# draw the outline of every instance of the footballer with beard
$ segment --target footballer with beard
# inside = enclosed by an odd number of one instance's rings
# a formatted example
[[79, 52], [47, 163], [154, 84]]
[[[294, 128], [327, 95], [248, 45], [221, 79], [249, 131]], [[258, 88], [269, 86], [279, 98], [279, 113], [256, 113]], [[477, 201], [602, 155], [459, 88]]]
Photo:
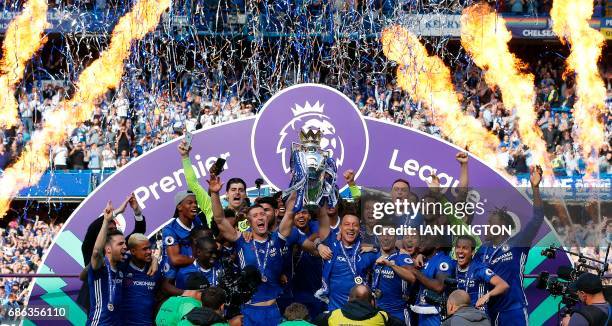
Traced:
[[103, 222], [95, 242], [91, 258], [90, 263], [86, 269], [86, 273], [81, 273], [81, 280], [86, 275], [86, 279], [89, 287], [90, 300], [91, 304], [86, 325], [121, 325], [120, 308], [122, 293], [123, 272], [121, 270], [127, 248], [124, 235], [118, 230], [109, 230], [108, 225], [114, 217], [112, 205], [109, 201], [104, 211]]
[[352, 288], [356, 285], [365, 284], [366, 278], [366, 272], [373, 267], [377, 257], [376, 252], [360, 252], [361, 243], [360, 230], [360, 220], [356, 215], [350, 214], [345, 215], [339, 220], [338, 235], [334, 234], [330, 225], [330, 219], [327, 212], [334, 211], [328, 208], [326, 204], [323, 208], [319, 210], [320, 214], [319, 219], [319, 237], [332, 253], [331, 259], [324, 261], [323, 272], [323, 290], [329, 297], [328, 311], [332, 311], [340, 308], [347, 303], [349, 294]]

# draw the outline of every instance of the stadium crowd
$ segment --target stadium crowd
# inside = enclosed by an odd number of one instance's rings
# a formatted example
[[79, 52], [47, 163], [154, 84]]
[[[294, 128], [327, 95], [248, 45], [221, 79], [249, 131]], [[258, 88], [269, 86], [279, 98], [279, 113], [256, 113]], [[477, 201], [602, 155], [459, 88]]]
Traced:
[[[51, 167], [59, 170], [72, 169], [106, 170], [120, 168], [143, 153], [184, 133], [235, 119], [253, 116], [270, 94], [256, 87], [257, 83], [229, 84], [237, 79], [228, 78], [227, 85], [208, 85], [204, 91], [191, 89], [182, 97], [177, 93], [162, 92], [158, 94], [151, 94], [141, 87], [137, 97], [124, 85], [116, 92], [100, 100], [91, 118], [73, 130], [69, 141], [50, 149]], [[583, 173], [586, 167], [579, 146], [574, 141], [577, 128], [572, 115], [575, 93], [572, 77], [563, 80], [563, 61], [558, 59], [538, 61], [535, 66], [537, 98], [535, 104], [538, 117], [537, 125], [541, 128], [556, 176], [570, 176]], [[454, 68], [453, 81], [457, 91], [462, 96], [464, 113], [477, 118], [483, 126], [495, 133], [501, 141], [498, 151], [498, 164], [512, 174], [527, 173], [530, 162], [530, 149], [522, 145], [516, 126], [515, 115], [504, 107], [499, 91], [490, 89], [486, 84], [479, 69], [458, 61]], [[400, 89], [391, 77], [379, 79], [367, 76], [338, 88], [355, 101], [363, 115], [407, 126], [441, 137], [441, 131], [434, 123], [431, 110], [411, 101], [406, 92]], [[0, 146], [0, 171], [14, 161], [34, 132], [39, 129], [47, 114], [56, 108], [59, 102], [68, 96], [69, 90], [61, 85], [48, 83], [41, 88], [34, 87], [22, 90], [18, 96], [21, 123], [13, 128], [2, 131]], [[612, 72], [602, 71], [609, 90], [604, 119], [607, 140], [612, 140], [612, 120], [610, 114], [612, 107]], [[599, 153], [599, 173], [612, 173], [612, 152], [608, 143]], [[338, 82], [327, 77], [320, 82], [331, 84]], [[141, 80], [136, 85], [146, 84]]]
[[[0, 274], [28, 274], [35, 273], [40, 265], [42, 257], [61, 228], [63, 223], [56, 224], [52, 221], [36, 220], [20, 223], [16, 220], [9, 222], [5, 228], [0, 228]], [[0, 280], [0, 323], [8, 322], [10, 320], [15, 320], [14, 316], [9, 316], [8, 310], [20, 307], [29, 296], [31, 278], [27, 277], [2, 277]]]

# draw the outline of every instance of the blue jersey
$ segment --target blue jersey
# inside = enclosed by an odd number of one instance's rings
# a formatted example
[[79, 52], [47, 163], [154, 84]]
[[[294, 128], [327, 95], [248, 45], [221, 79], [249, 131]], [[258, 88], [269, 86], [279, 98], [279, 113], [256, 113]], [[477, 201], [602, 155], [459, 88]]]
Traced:
[[90, 297], [90, 308], [87, 321], [87, 325], [121, 325], [120, 314], [120, 310], [122, 295], [122, 285], [123, 273], [121, 270], [121, 266], [117, 266], [117, 270], [113, 270], [106, 262], [99, 269], [95, 270], [89, 264], [88, 271], [88, 282]]
[[335, 236], [328, 236], [324, 242], [331, 250], [333, 256], [331, 260], [325, 262], [324, 266], [323, 277], [329, 288], [329, 312], [341, 307], [347, 302], [349, 293], [352, 287], [356, 285], [355, 279], [358, 277], [365, 283], [367, 270], [372, 268], [376, 260], [378, 254], [376, 252], [364, 253], [360, 253], [360, 240], [348, 247], [344, 246]]
[[527, 306], [527, 301], [523, 286], [523, 276], [525, 265], [530, 247], [544, 219], [543, 209], [535, 208], [533, 217], [529, 222], [518, 234], [497, 246], [487, 243], [483, 244], [474, 256], [474, 260], [486, 264], [495, 274], [499, 276], [509, 284], [509, 288], [506, 293], [491, 298], [488, 304], [488, 310], [492, 316], [498, 312], [523, 308]]
[[158, 270], [153, 276], [148, 276], [147, 272], [149, 268], [148, 264], [141, 269], [135, 266], [131, 261], [122, 268], [123, 275], [122, 288], [121, 319], [122, 324], [129, 325], [152, 325], [154, 318], [153, 314], [156, 302], [155, 297], [156, 286], [161, 278], [161, 274]]
[[478, 299], [486, 293], [491, 280], [495, 273], [483, 263], [477, 261], [473, 261], [469, 264], [467, 269], [462, 271], [457, 264], [455, 260], [455, 277], [457, 281], [457, 288], [464, 290], [470, 295], [471, 304], [475, 305]]
[[219, 261], [215, 262], [214, 266], [208, 269], [206, 269], [199, 265], [196, 259], [193, 264], [183, 267], [178, 270], [175, 282], [177, 288], [185, 290], [187, 277], [191, 273], [199, 273], [206, 278], [211, 286], [217, 286], [223, 271], [223, 269]]
[[[292, 289], [295, 300], [312, 301], [316, 300], [313, 295], [321, 286], [322, 267], [323, 263], [321, 258], [313, 255], [299, 248], [296, 247], [291, 257], [292, 277]], [[307, 234], [295, 228], [300, 233], [306, 237], [318, 233], [318, 223], [313, 221], [309, 222], [309, 233]]]
[[286, 240], [276, 231], [271, 233], [265, 241], [261, 241], [253, 240], [247, 243], [241, 235], [236, 242], [236, 249], [241, 270], [249, 265], [257, 267], [262, 274], [262, 279], [265, 279], [257, 289], [249, 303], [255, 303], [267, 301], [277, 298], [282, 291], [279, 279], [283, 268], [283, 260], [282, 253], [286, 244]]
[[298, 245], [300, 246], [304, 243], [307, 238], [307, 235], [295, 227], [292, 227], [290, 235], [286, 238], [285, 245], [283, 249], [283, 255], [286, 255], [290, 253], [289, 249], [294, 245]]
[[203, 222], [196, 216], [191, 227], [185, 226], [178, 218], [174, 218], [170, 223], [163, 227], [162, 232], [163, 243], [162, 258], [162, 271], [165, 278], [174, 279], [179, 267], [173, 266], [170, 260], [167, 256], [167, 248], [172, 246], [179, 245], [179, 253], [182, 255], [192, 257], [192, 250], [190, 236], [190, 231], [195, 227], [201, 227]]
[[[398, 276], [390, 266], [377, 265], [374, 268], [372, 279], [372, 289], [379, 289], [382, 293], [382, 297], [376, 301], [378, 307], [387, 312], [399, 318], [404, 319], [404, 314], [403, 312], [406, 307], [406, 302], [404, 299], [403, 295], [409, 293], [410, 284]], [[413, 261], [408, 254], [400, 253], [396, 251], [396, 252], [388, 256], [386, 260], [394, 261], [397, 266], [409, 266], [413, 265]]]
[[[426, 261], [421, 271], [423, 275], [431, 279], [436, 279], [439, 274], [443, 273], [449, 276], [449, 277], [453, 277], [454, 270], [452, 269], [453, 265], [453, 261], [445, 252], [439, 251]], [[425, 293], [426, 287], [420, 283], [419, 290], [416, 305], [424, 307], [430, 307], [432, 306], [425, 301]]]

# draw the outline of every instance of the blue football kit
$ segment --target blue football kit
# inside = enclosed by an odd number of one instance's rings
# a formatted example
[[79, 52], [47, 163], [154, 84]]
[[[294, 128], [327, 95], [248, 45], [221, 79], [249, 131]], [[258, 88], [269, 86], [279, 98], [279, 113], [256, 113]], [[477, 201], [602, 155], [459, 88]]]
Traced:
[[[420, 283], [416, 302], [414, 306], [412, 306], [412, 311], [418, 314], [419, 318], [419, 326], [439, 326], [441, 323], [439, 307], [433, 306], [425, 301], [425, 295], [426, 287]], [[431, 279], [436, 279], [438, 275], [445, 274], [449, 277], [453, 277], [454, 272], [453, 268], [453, 262], [449, 255], [442, 251], [438, 251], [429, 259], [425, 263], [421, 272], [425, 276]]]
[[217, 286], [221, 277], [223, 272], [223, 268], [218, 260], [213, 266], [207, 269], [203, 267], [198, 264], [197, 260], [194, 260], [194, 262], [187, 266], [180, 268], [176, 274], [175, 285], [177, 288], [185, 290], [186, 288], [186, 282], [189, 274], [194, 273], [199, 273], [208, 281], [211, 286]]
[[181, 222], [178, 218], [174, 218], [171, 222], [162, 228], [162, 236], [163, 242], [162, 259], [161, 264], [163, 276], [168, 279], [175, 279], [179, 266], [173, 266], [168, 256], [166, 251], [168, 247], [178, 245], [180, 254], [186, 256], [192, 257], [192, 249], [190, 235], [191, 230], [195, 227], [200, 227], [203, 225], [200, 219], [196, 216], [191, 227], [188, 227]]
[[133, 262], [128, 261], [121, 270], [123, 274], [122, 288], [121, 321], [123, 325], [152, 325], [154, 320], [153, 312], [155, 311], [156, 299], [155, 295], [161, 276], [161, 272], [157, 271], [153, 276], [146, 275], [151, 265], [147, 264], [142, 268], [137, 267]]
[[[404, 295], [408, 294], [412, 285], [399, 277], [390, 266], [376, 265], [374, 269], [372, 277], [372, 290], [380, 290], [382, 295], [376, 302], [378, 307], [395, 317], [403, 321], [409, 320], [409, 316]], [[389, 255], [386, 259], [394, 262], [398, 266], [412, 266], [413, 262], [410, 255], [402, 253], [396, 252]]]
[[377, 252], [360, 253], [360, 241], [359, 236], [356, 242], [350, 246], [345, 246], [337, 237], [330, 234], [323, 242], [332, 250], [332, 259], [323, 262], [323, 287], [329, 292], [329, 301], [328, 310], [332, 311], [341, 307], [348, 301], [348, 296], [352, 287], [358, 284], [365, 284], [367, 270], [372, 268], [378, 255]]
[[495, 273], [483, 263], [476, 261], [471, 261], [467, 268], [465, 270], [461, 270], [455, 260], [455, 277], [457, 281], [457, 288], [466, 291], [470, 296], [471, 304], [475, 306], [477, 300], [487, 292], [490, 286], [490, 282]]
[[120, 310], [122, 295], [122, 289], [123, 273], [121, 263], [114, 270], [110, 265], [108, 260], [105, 256], [103, 265], [95, 271], [90, 264], [87, 271], [90, 300], [91, 303], [86, 325], [96, 326], [101, 325], [121, 325]]
[[490, 243], [486, 243], [482, 245], [474, 256], [474, 260], [485, 264], [497, 275], [506, 281], [510, 287], [508, 291], [500, 296], [492, 297], [488, 304], [488, 310], [491, 322], [500, 325], [512, 324], [517, 326], [528, 325], [527, 306], [527, 301], [523, 286], [523, 275], [526, 261], [532, 243], [544, 219], [544, 214], [542, 208], [534, 208], [533, 217], [529, 222], [519, 233], [496, 246]]
[[[322, 283], [321, 279], [323, 262], [319, 256], [313, 255], [305, 251], [300, 247], [296, 247], [290, 257], [290, 267], [292, 276], [290, 282], [294, 302], [302, 303], [308, 308], [309, 314], [313, 319], [325, 310], [326, 306], [324, 303], [314, 297], [314, 293], [321, 287]], [[318, 222], [314, 221], [309, 221], [309, 232], [305, 233], [295, 227], [293, 228], [305, 237], [318, 233]]]
[[242, 269], [249, 265], [257, 267], [262, 276], [262, 282], [259, 286], [249, 302], [241, 308], [244, 317], [243, 322], [244, 326], [255, 325], [275, 325], [280, 323], [281, 319], [280, 312], [276, 304], [268, 306], [253, 306], [253, 304], [277, 299], [282, 291], [280, 279], [283, 269], [283, 254], [287, 241], [278, 231], [274, 231], [263, 241], [254, 240], [247, 242], [241, 235], [235, 243], [239, 267]]

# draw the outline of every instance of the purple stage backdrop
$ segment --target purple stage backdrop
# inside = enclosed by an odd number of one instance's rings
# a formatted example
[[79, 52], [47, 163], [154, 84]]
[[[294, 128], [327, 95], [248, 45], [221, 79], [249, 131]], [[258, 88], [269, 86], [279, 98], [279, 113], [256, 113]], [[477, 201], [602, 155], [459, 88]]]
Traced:
[[[459, 166], [454, 157], [459, 148], [432, 136], [397, 125], [362, 117], [352, 102], [340, 92], [326, 86], [311, 84], [304, 84], [288, 88], [275, 95], [265, 106], [257, 117], [234, 121], [196, 132], [193, 139], [191, 157], [193, 163], [200, 175], [200, 182], [205, 185], [209, 168], [219, 156], [227, 160], [226, 170], [222, 175], [224, 180], [236, 176], [250, 183], [263, 176], [267, 184], [280, 189], [289, 185], [288, 160], [291, 143], [298, 140], [297, 132], [303, 127], [317, 127], [324, 131], [322, 146], [332, 151], [340, 172], [350, 168], [358, 172], [357, 184], [369, 187], [387, 187], [398, 178], [406, 179], [415, 187], [426, 187], [425, 178], [434, 172], [440, 176], [442, 185], [452, 188], [458, 184]], [[175, 192], [186, 189], [176, 140], [161, 146], [132, 162], [110, 177], [85, 200], [66, 222], [63, 230], [48, 252], [38, 273], [77, 274], [84, 268], [80, 246], [88, 226], [102, 211], [107, 201], [112, 201], [115, 206], [119, 205], [130, 192], [135, 192], [146, 218], [148, 235], [156, 233], [171, 217], [174, 211], [173, 198]], [[509, 181], [474, 157], [470, 157], [469, 170], [471, 187], [488, 190], [475, 194], [488, 211], [496, 207], [509, 206], [524, 226], [531, 216], [530, 202], [513, 187]], [[68, 319], [73, 324], [82, 325], [88, 317], [74, 302], [82, 282], [75, 278], [38, 278], [35, 283], [29, 305], [39, 307], [62, 307], [67, 309]], [[545, 293], [536, 289], [528, 282], [530, 310], [547, 308], [551, 303]], [[558, 264], [569, 263], [566, 257], [550, 262], [535, 257], [527, 273], [542, 270], [555, 270]], [[539, 231], [536, 241], [551, 237], [549, 226], [545, 224]], [[125, 230], [133, 230], [133, 219], [127, 209]], [[31, 320], [41, 324], [67, 324], [66, 320], [49, 321]], [[533, 250], [531, 256], [540, 256]], [[552, 318], [550, 313], [543, 321]], [[477, 217], [476, 222], [485, 218]]]

